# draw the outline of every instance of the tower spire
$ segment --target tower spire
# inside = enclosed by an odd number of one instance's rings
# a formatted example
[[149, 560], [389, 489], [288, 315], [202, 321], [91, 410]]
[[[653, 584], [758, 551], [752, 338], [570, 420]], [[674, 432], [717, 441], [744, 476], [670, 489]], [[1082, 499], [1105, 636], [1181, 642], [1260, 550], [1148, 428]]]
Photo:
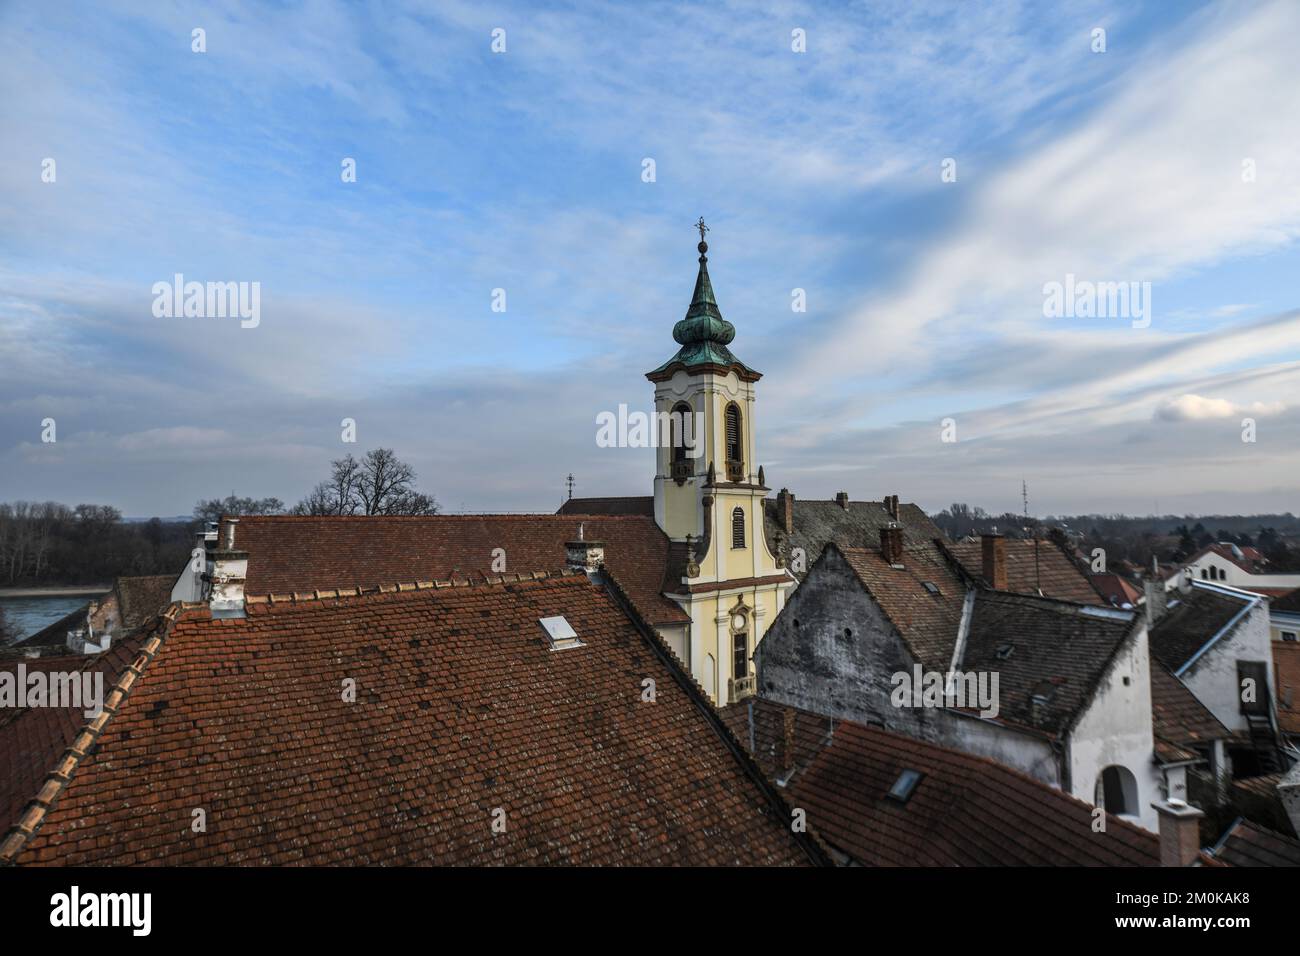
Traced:
[[726, 347], [735, 339], [735, 327], [723, 318], [715, 296], [708, 270], [708, 245], [704, 238], [709, 229], [701, 216], [694, 227], [700, 232], [698, 273], [691, 301], [684, 318], [676, 323], [672, 331], [673, 338], [681, 347], [676, 355], [666, 363], [647, 375], [652, 381], [671, 376], [675, 368], [691, 369], [706, 366], [725, 369], [734, 369], [744, 381], [756, 381], [760, 376], [737, 359]]

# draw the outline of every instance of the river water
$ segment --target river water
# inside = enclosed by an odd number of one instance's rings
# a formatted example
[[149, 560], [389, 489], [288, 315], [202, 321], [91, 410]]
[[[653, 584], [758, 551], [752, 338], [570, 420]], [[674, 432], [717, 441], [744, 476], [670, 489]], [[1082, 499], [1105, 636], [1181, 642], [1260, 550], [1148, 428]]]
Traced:
[[55, 595], [32, 597], [0, 597], [0, 604], [11, 627], [16, 628], [20, 640], [35, 633], [88, 603], [94, 596], [87, 595]]

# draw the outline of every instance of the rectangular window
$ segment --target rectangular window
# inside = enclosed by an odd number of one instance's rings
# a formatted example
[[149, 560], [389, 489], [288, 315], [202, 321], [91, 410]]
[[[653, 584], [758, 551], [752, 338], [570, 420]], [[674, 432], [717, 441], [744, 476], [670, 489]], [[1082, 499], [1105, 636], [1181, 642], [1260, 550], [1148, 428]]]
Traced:
[[733, 635], [733, 675], [737, 680], [748, 676], [747, 632]]
[[1290, 631], [1281, 631], [1281, 639], [1284, 641], [1288, 641], [1293, 642], [1297, 640], [1297, 636], [1296, 632]]

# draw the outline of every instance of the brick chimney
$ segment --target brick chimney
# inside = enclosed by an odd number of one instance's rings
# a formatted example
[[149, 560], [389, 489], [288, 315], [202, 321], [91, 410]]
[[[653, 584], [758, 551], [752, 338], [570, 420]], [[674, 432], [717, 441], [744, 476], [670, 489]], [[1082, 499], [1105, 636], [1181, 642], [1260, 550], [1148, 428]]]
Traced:
[[1006, 546], [1005, 538], [999, 534], [987, 534], [981, 534], [982, 556], [982, 576], [989, 585], [997, 590], [1003, 591], [1007, 590]]
[[236, 529], [239, 519], [235, 517], [222, 518], [215, 549], [209, 552], [205, 578], [208, 585], [208, 602], [212, 613], [227, 616], [243, 616], [245, 608], [244, 590], [248, 567], [248, 553], [236, 548]]
[[903, 567], [903, 543], [902, 530], [896, 523], [892, 522], [887, 526], [880, 528], [880, 545], [882, 557], [886, 563], [899, 568]]
[[590, 573], [600, 568], [604, 562], [604, 546], [601, 541], [585, 540], [584, 526], [580, 524], [577, 540], [565, 542], [566, 556], [566, 563], [569, 568]]
[[847, 492], [841, 491], [836, 494], [835, 499], [836, 503], [846, 510], [848, 507], [849, 497]]
[[781, 488], [777, 496], [777, 512], [778, 518], [786, 535], [793, 535], [793, 511], [794, 495], [785, 488]]
[[896, 522], [899, 518], [899, 495], [888, 495], [885, 500], [885, 507], [891, 518]]
[[1165, 867], [1184, 867], [1192, 865], [1198, 859], [1200, 851], [1199, 820], [1205, 815], [1202, 811], [1177, 798], [1172, 798], [1155, 802], [1151, 805], [1157, 810], [1159, 819], [1159, 836], [1160, 866]]

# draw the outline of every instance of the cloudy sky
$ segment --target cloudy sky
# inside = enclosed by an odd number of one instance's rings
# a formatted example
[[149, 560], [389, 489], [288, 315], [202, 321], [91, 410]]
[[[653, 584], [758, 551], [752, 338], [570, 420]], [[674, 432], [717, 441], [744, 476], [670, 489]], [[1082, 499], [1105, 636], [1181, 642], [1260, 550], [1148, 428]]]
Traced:
[[[650, 493], [651, 452], [596, 447], [596, 415], [618, 407], [651, 408], [647, 371], [667, 360], [694, 281], [697, 217], [710, 223], [710, 271], [740, 359], [760, 370], [758, 444], [769, 482], [806, 497], [899, 495], [934, 510], [956, 501], [1018, 511], [1023, 478], [1035, 512], [1211, 513], [1297, 510], [1300, 469], [1300, 3], [921, 4], [602, 3], [0, 4], [0, 498], [109, 503], [134, 516], [187, 514], [196, 499], [234, 493], [299, 500], [343, 452], [393, 446], [448, 510], [554, 510], [572, 471], [579, 495]], [[179, 273], [188, 280], [260, 282], [261, 320], [154, 316], [152, 286]], [[1046, 317], [1045, 285], [1075, 281], [1150, 283], [1149, 325], [1127, 316]], [[356, 419], [358, 444], [341, 443], [341, 419]], [[42, 442], [42, 420], [53, 418], [58, 441]], [[792, 30], [805, 31], [807, 52], [792, 51]], [[506, 311], [492, 311], [493, 289], [506, 290]], [[792, 310], [793, 289], [805, 289], [807, 311]], [[355, 160], [356, 182], [343, 182], [343, 160]]]

